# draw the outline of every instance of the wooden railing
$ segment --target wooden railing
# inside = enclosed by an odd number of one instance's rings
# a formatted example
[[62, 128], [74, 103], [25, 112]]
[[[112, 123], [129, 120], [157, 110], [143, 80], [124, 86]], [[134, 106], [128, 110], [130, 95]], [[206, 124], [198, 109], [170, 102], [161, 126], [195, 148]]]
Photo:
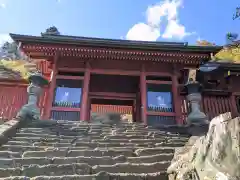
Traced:
[[91, 107], [91, 112], [100, 113], [105, 113], [110, 112], [124, 114], [132, 114], [132, 106], [116, 105], [104, 105], [96, 104], [92, 104]]
[[[7, 119], [11, 119], [16, 116], [21, 107], [27, 103], [28, 96], [27, 91], [27, 84], [17, 85], [16, 87], [16, 84], [8, 85], [1, 85], [0, 83], [0, 118]], [[38, 105], [40, 109], [41, 115], [43, 118], [44, 112], [44, 107], [47, 96], [47, 89], [44, 89], [41, 97], [39, 100], [39, 101]]]
[[[209, 119], [210, 120], [216, 116], [223, 113], [232, 111], [231, 105], [231, 101], [230, 96], [211, 95], [204, 95], [202, 99], [201, 109], [205, 112]], [[186, 96], [181, 96], [181, 104], [182, 116], [184, 123], [186, 120], [187, 114], [189, 113], [190, 109], [189, 103], [188, 102], [186, 98]]]
[[9, 86], [4, 85], [0, 85], [0, 117], [4, 119], [9, 119], [13, 118], [24, 104], [26, 104], [27, 100], [27, 95], [26, 86], [19, 86], [7, 85]]
[[229, 96], [209, 96], [211, 95], [207, 96], [207, 95], [203, 97], [203, 99], [202, 104], [204, 112], [208, 115], [209, 119], [211, 119], [218, 115], [226, 112], [230, 112], [232, 111], [231, 104], [231, 100]]

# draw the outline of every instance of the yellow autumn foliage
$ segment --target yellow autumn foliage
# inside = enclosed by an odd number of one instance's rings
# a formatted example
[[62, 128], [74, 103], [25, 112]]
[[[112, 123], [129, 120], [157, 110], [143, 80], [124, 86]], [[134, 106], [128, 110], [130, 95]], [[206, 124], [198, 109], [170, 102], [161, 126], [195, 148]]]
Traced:
[[216, 46], [216, 44], [214, 43], [209, 42], [205, 40], [197, 40], [196, 44], [199, 46]]
[[7, 69], [17, 72], [19, 72], [22, 78], [26, 80], [28, 80], [28, 78], [31, 72], [37, 71], [36, 65], [34, 63], [30, 63], [26, 61], [22, 60], [10, 60], [12, 61], [2, 59], [1, 61], [0, 59], [0, 66], [2, 66], [6, 68]]
[[221, 50], [214, 56], [218, 62], [225, 61], [225, 62], [227, 61], [231, 63], [240, 63], [240, 47], [238, 46], [233, 46], [229, 47], [225, 47]]

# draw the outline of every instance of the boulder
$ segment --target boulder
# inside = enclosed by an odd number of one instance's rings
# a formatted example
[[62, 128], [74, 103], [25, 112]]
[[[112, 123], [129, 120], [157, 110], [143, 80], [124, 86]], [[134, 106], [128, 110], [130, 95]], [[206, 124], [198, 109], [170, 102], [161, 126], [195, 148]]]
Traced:
[[226, 113], [218, 116], [213, 119], [210, 123], [208, 131], [205, 135], [193, 136], [191, 137], [184, 147], [176, 149], [171, 165], [168, 167], [167, 172], [170, 180], [213, 180], [217, 179], [232, 180], [239, 179], [240, 175], [240, 119], [239, 117], [232, 119], [230, 113]]

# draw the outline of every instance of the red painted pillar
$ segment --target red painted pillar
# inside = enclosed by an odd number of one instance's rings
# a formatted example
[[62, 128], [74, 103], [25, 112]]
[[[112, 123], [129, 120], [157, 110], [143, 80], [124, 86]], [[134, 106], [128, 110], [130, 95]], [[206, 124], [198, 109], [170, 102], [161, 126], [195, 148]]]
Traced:
[[90, 121], [91, 119], [91, 101], [89, 97], [88, 98], [88, 104], [87, 117], [87, 121]]
[[81, 107], [80, 114], [80, 120], [84, 121], [84, 120], [86, 121], [87, 120], [88, 112], [87, 113], [88, 109], [88, 96], [89, 92], [90, 76], [90, 66], [88, 61], [86, 64], [86, 68], [84, 76], [83, 86], [82, 93]]
[[135, 122], [136, 122], [136, 100], [134, 100], [132, 106], [132, 121]]
[[179, 85], [176, 71], [174, 70], [172, 77], [172, 86], [173, 102], [173, 106], [175, 113], [175, 117], [177, 125], [178, 124], [183, 124], [183, 122], [181, 110], [181, 104], [180, 95], [178, 91], [178, 89]]
[[144, 66], [142, 66], [142, 68], [140, 76], [140, 85], [141, 101], [141, 119], [144, 124], [147, 125], [147, 108], [146, 110], [147, 102], [147, 90], [146, 79], [146, 75]]
[[54, 56], [53, 67], [51, 77], [51, 81], [49, 87], [48, 96], [45, 108], [46, 108], [46, 109], [45, 113], [46, 112], [44, 117], [47, 119], [51, 118], [50, 115], [51, 117], [52, 102], [53, 104], [54, 95], [55, 91], [54, 93], [56, 86], [56, 82], [57, 70], [58, 72], [57, 67], [57, 65], [58, 55], [56, 55]]
[[140, 98], [139, 93], [138, 91], [136, 94], [136, 117], [135, 115], [136, 119], [136, 122], [139, 122], [141, 118], [140, 117], [140, 106], [141, 106], [139, 102], [140, 102]]

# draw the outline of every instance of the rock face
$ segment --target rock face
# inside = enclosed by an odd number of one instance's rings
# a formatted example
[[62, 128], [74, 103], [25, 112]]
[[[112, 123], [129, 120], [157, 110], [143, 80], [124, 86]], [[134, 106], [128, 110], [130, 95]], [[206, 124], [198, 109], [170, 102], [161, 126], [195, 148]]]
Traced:
[[44, 180], [94, 180], [106, 180], [110, 179], [119, 180], [141, 180], [145, 179], [150, 180], [168, 179], [166, 171], [170, 164], [174, 154], [175, 148], [183, 146], [188, 140], [188, 136], [155, 129], [152, 127], [146, 127], [142, 124], [131, 124], [120, 122], [116, 124], [100, 123], [91, 123], [64, 121], [50, 121], [56, 123], [51, 123], [42, 119], [41, 123], [35, 123], [38, 121], [33, 121], [17, 130], [14, 136], [6, 133], [4, 137], [8, 137], [8, 141], [3, 144], [0, 148], [0, 179], [5, 180], [15, 179], [16, 180], [25, 179]]
[[230, 113], [226, 113], [212, 119], [212, 120], [209, 126], [209, 129], [206, 135], [198, 136], [192, 136], [184, 147], [178, 149], [175, 153], [174, 158], [171, 165], [167, 171], [169, 175], [169, 180], [213, 180], [217, 179], [222, 180], [234, 180], [240, 179], [240, 118], [236, 118], [232, 119]]

